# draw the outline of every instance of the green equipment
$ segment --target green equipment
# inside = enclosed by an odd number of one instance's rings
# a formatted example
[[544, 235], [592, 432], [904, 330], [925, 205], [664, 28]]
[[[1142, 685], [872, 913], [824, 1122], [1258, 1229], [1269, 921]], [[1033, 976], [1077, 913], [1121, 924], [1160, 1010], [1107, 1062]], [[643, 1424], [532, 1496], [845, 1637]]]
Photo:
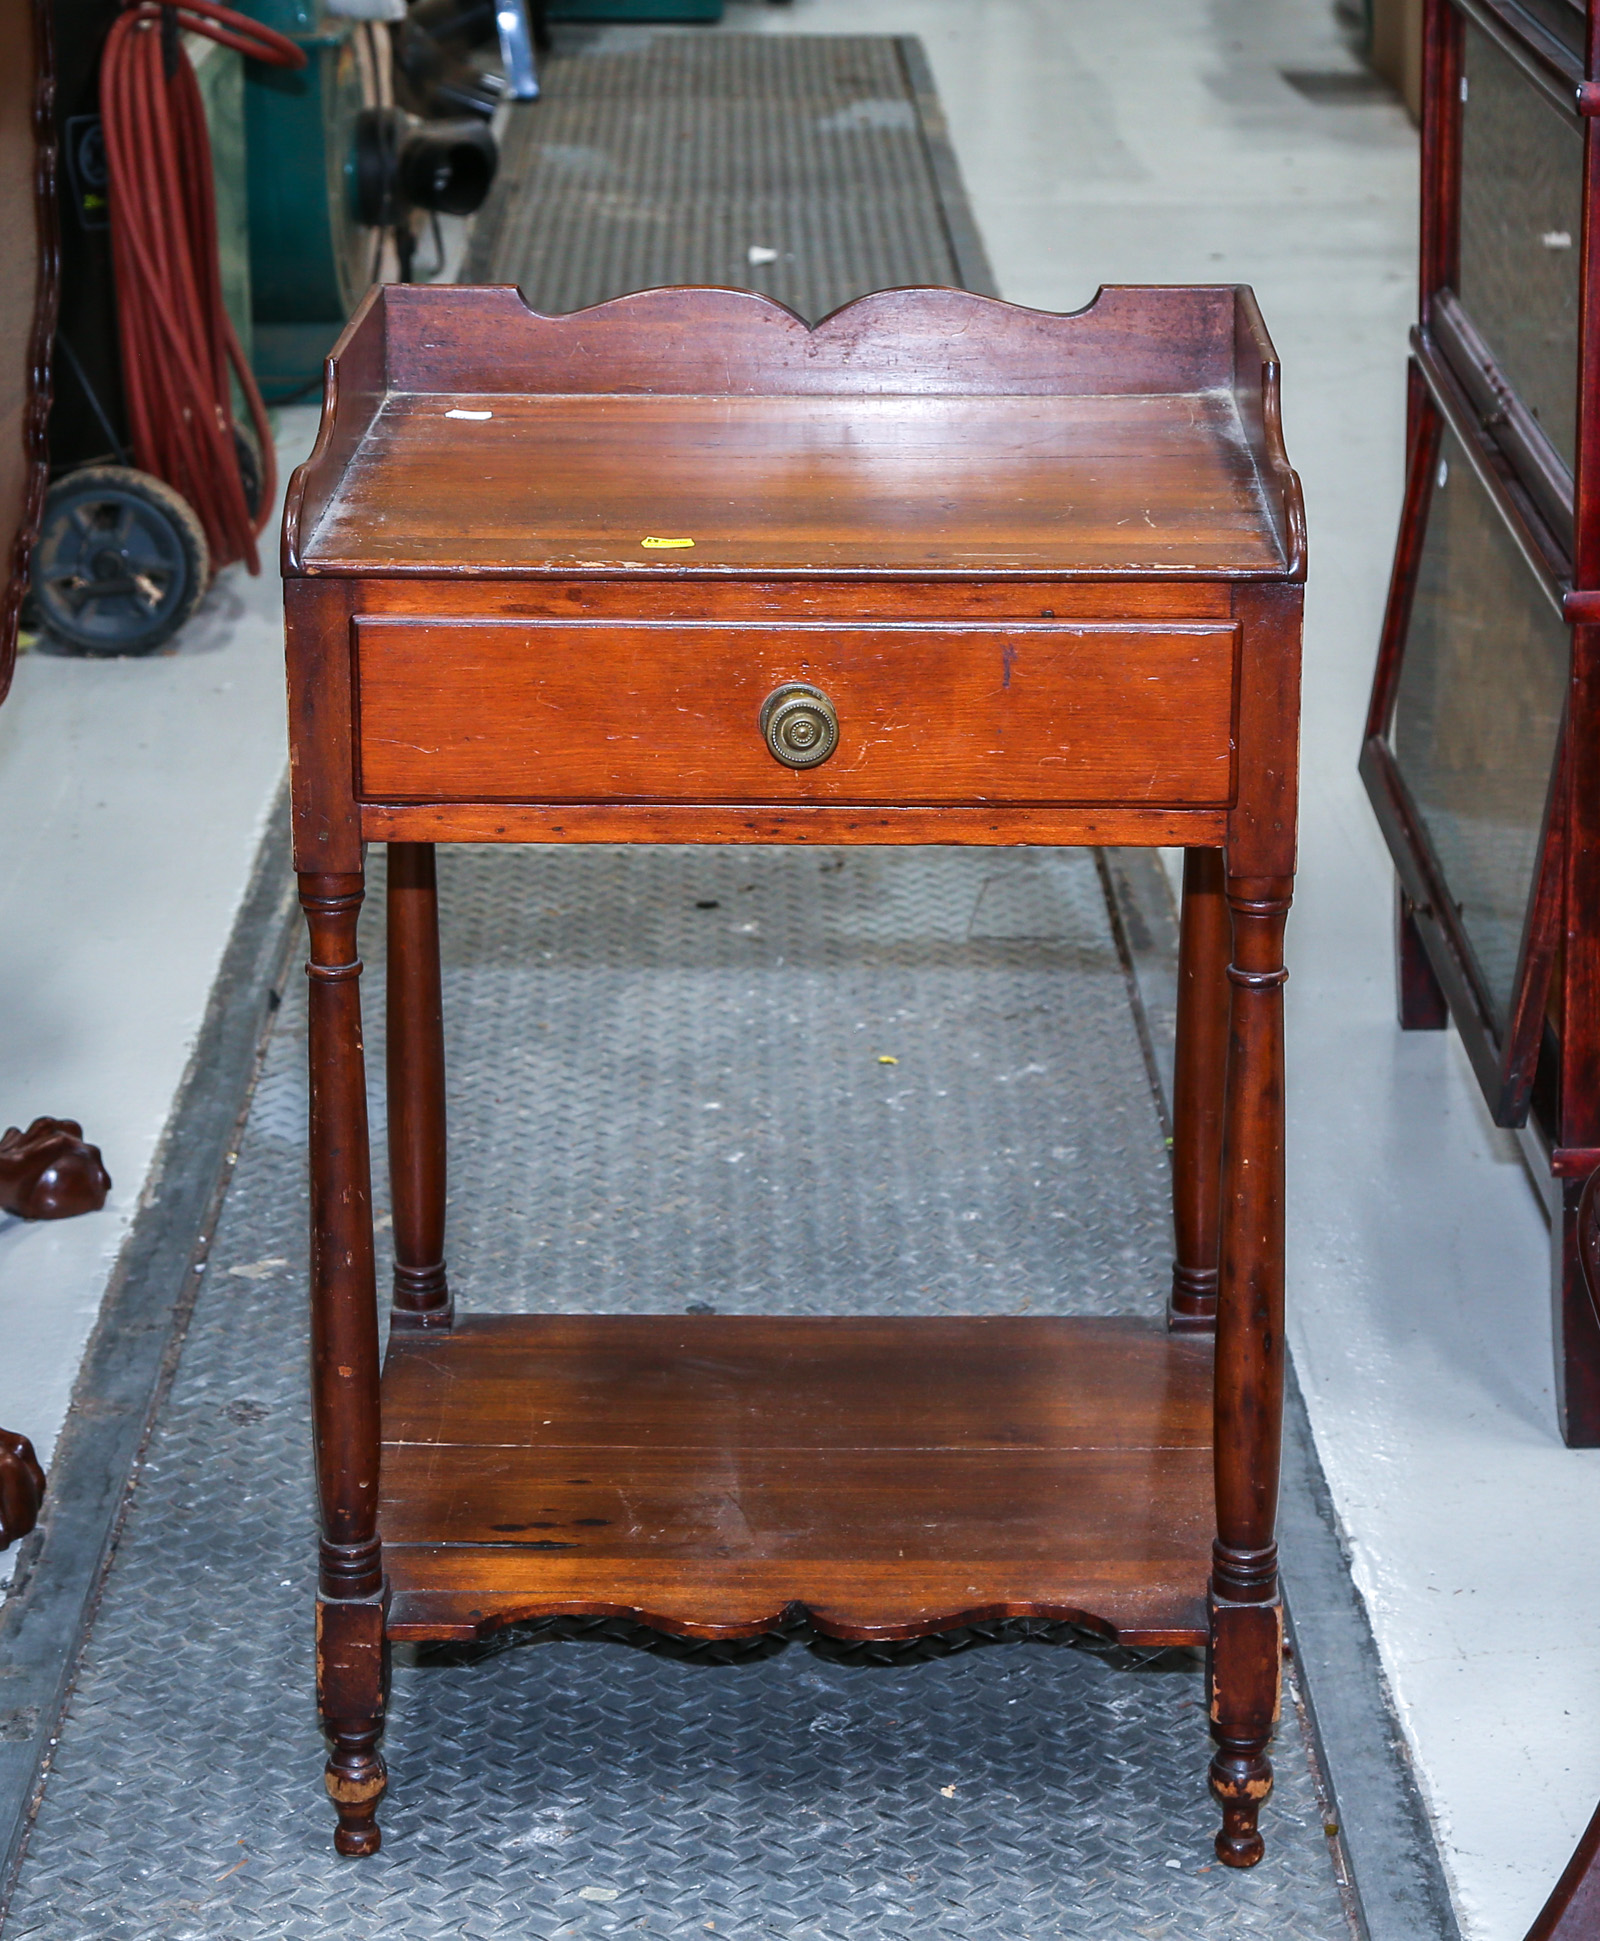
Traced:
[[370, 283], [410, 275], [413, 210], [422, 209], [464, 215], [477, 208], [489, 190], [498, 157], [494, 137], [481, 119], [425, 121], [393, 105], [388, 24], [342, 17], [313, 0], [243, 0], [242, 10], [296, 41], [308, 55], [306, 68], [294, 71], [246, 63], [245, 112], [253, 321], [253, 370], [268, 402], [283, 402], [315, 389], [321, 383], [323, 360]]
[[297, 394], [320, 379], [322, 360], [373, 276], [380, 240], [358, 219], [355, 192], [355, 132], [366, 101], [353, 21], [325, 17], [312, 0], [245, 0], [244, 11], [293, 38], [308, 55], [307, 67], [295, 72], [248, 64], [244, 91], [253, 326], [252, 365], [269, 403]]

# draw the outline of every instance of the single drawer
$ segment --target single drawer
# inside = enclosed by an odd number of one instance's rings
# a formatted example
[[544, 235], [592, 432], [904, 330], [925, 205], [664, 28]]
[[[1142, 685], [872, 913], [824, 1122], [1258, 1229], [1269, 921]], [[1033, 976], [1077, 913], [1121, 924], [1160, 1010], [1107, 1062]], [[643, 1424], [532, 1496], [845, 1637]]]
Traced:
[[[356, 621], [359, 791], [366, 801], [1025, 803], [1074, 805], [1223, 806], [1233, 799], [1233, 700], [1238, 628], [1232, 623], [781, 626], [663, 622], [456, 621], [367, 618]], [[821, 692], [837, 720], [837, 746], [817, 767], [789, 767], [771, 751], [762, 726], [763, 702], [781, 686], [799, 683]]]

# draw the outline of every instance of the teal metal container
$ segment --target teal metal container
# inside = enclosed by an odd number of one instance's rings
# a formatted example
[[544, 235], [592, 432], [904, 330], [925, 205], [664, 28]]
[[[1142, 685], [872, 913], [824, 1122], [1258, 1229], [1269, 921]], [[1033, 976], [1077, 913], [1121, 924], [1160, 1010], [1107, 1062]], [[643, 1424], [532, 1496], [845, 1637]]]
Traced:
[[355, 127], [364, 102], [351, 22], [323, 14], [315, 0], [243, 0], [242, 11], [295, 40], [308, 56], [307, 68], [296, 71], [246, 61], [244, 90], [253, 318], [253, 369], [267, 401], [282, 401], [319, 385], [324, 358], [371, 279], [376, 233], [358, 220], [355, 199]]

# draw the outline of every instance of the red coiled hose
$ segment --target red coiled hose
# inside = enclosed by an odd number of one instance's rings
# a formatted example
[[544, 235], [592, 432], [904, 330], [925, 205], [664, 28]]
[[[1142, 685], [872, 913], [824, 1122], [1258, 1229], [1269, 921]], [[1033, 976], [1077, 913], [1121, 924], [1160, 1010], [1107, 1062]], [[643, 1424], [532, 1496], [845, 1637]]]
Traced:
[[[252, 575], [260, 571], [256, 537], [272, 514], [277, 470], [265, 408], [222, 300], [210, 144], [198, 82], [180, 40], [181, 28], [201, 33], [260, 62], [303, 67], [307, 56], [292, 40], [212, 0], [131, 0], [110, 29], [102, 57], [100, 95], [109, 177], [110, 217], [123, 381], [135, 462], [179, 491], [203, 522], [214, 570], [242, 557]], [[240, 384], [258, 440], [263, 474], [258, 512], [251, 514], [240, 469], [229, 379], [230, 368]]]

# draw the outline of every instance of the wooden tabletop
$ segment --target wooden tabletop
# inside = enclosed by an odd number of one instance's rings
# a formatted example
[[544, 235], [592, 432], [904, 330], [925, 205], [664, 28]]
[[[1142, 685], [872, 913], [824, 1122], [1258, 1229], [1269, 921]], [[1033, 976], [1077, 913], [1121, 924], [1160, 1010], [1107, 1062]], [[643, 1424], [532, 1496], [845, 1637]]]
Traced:
[[[475, 394], [394, 396], [377, 415], [305, 553], [312, 568], [356, 572], [404, 567], [454, 574], [546, 569], [906, 572], [1282, 573], [1285, 566], [1231, 392], [1128, 397], [535, 397]], [[694, 542], [652, 548], [647, 539]]]
[[730, 290], [649, 290], [565, 318], [536, 316], [513, 289], [388, 287], [373, 292], [335, 351], [318, 448], [292, 484], [286, 515], [286, 572], [335, 576], [675, 578], [774, 577], [1295, 579], [1303, 574], [1303, 515], [1279, 430], [1277, 362], [1248, 289], [1108, 288], [1081, 312], [1056, 316], [949, 290], [886, 291], [857, 301], [812, 329], [770, 300]]

